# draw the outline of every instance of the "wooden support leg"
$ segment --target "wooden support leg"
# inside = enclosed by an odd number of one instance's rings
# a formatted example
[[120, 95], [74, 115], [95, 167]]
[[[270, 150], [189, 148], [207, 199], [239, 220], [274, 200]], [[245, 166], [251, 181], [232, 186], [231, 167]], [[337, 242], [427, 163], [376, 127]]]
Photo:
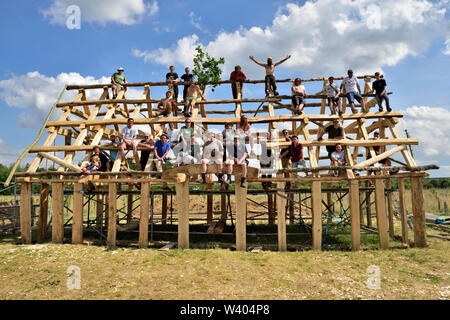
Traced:
[[[133, 195], [131, 194], [130, 193], [127, 197], [127, 223], [130, 223], [132, 219], [133, 209]], [[130, 192], [133, 188], [133, 185], [131, 184], [128, 185], [128, 190], [130, 190]]]
[[[210, 225], [212, 224], [213, 218], [213, 196], [212, 194], [208, 194], [207, 197], [207, 224]], [[213, 184], [208, 184], [208, 190], [212, 190], [213, 188]]]
[[37, 242], [40, 243], [44, 242], [46, 238], [46, 231], [48, 216], [48, 201], [49, 185], [45, 183], [41, 183], [40, 204], [40, 212], [38, 226], [38, 231]]
[[73, 206], [73, 214], [72, 237], [72, 244], [81, 244], [83, 241], [83, 193], [82, 195], [83, 188], [83, 184], [79, 183], [74, 183]]
[[350, 190], [349, 194], [350, 202], [351, 226], [352, 251], [356, 251], [360, 249], [360, 210], [359, 187], [359, 183], [355, 181], [350, 181]]
[[226, 220], [227, 216], [227, 202], [226, 195], [222, 194], [221, 197], [221, 220], [224, 221]]
[[384, 184], [382, 179], [375, 179], [375, 195], [376, 205], [377, 225], [379, 237], [380, 247], [383, 249], [389, 249], [389, 241], [387, 231], [387, 226], [386, 207], [385, 203]]
[[161, 216], [162, 221], [162, 225], [166, 225], [167, 224], [167, 220], [168, 204], [168, 196], [167, 194], [163, 194], [162, 197], [162, 218]]
[[405, 193], [405, 188], [404, 179], [399, 177], [398, 182], [399, 200], [399, 204], [402, 227], [402, 242], [405, 244], [409, 245], [408, 233], [407, 214], [406, 206]]
[[295, 194], [291, 193], [289, 195], [289, 207], [288, 205], [289, 211], [289, 218], [290, 224], [294, 224], [295, 219], [294, 218], [294, 195]]
[[63, 243], [64, 237], [64, 204], [63, 183], [53, 183], [52, 186], [52, 243]]
[[176, 183], [176, 194], [178, 217], [178, 249], [189, 249], [189, 187], [188, 180], [184, 182], [180, 182]]
[[108, 220], [107, 245], [108, 249], [115, 249], [116, 245], [116, 238], [117, 224], [116, 220], [117, 210], [117, 203], [116, 199], [117, 191], [117, 183], [109, 183], [108, 186]]
[[287, 251], [286, 224], [286, 197], [286, 193], [282, 191], [285, 187], [285, 183], [278, 183], [277, 186], [278, 191], [277, 196], [277, 216], [278, 224], [277, 222], [278, 230], [278, 251]]
[[104, 195], [101, 194], [97, 195], [96, 208], [96, 226], [99, 230], [101, 227], [101, 226], [103, 219], [103, 196]]
[[[393, 239], [395, 235], [394, 226], [394, 214], [392, 198], [392, 193], [390, 192], [388, 192], [386, 197], [387, 197], [388, 218], [389, 222], [389, 235], [391, 239]], [[391, 187], [391, 183], [390, 179], [387, 179], [386, 182], [386, 188], [390, 189]]]
[[246, 220], [247, 198], [247, 189], [240, 187], [241, 176], [236, 176], [235, 191], [236, 213], [236, 251], [246, 251], [247, 248], [246, 243]]
[[421, 248], [427, 246], [426, 236], [426, 232], [425, 215], [423, 205], [424, 200], [423, 193], [423, 186], [421, 177], [411, 177], [411, 191], [412, 207], [413, 215], [414, 237], [414, 241], [415, 247], [419, 247]]
[[272, 193], [267, 195], [268, 199], [268, 223], [269, 225], [273, 225], [275, 222], [274, 209]]
[[149, 214], [149, 183], [141, 183], [140, 209], [140, 213], [139, 234], [139, 248], [148, 248], [148, 236]]
[[20, 208], [20, 218], [21, 236], [22, 244], [31, 244], [32, 237], [31, 234], [31, 214], [32, 208], [31, 204], [32, 188], [32, 184], [28, 182], [22, 182], [21, 185]]
[[[362, 209], [364, 205], [364, 197], [360, 195], [360, 210], [359, 208], [360, 214], [360, 223], [363, 223], [364, 221], [364, 211]], [[365, 182], [360, 182], [360, 188], [363, 187], [365, 187]]]
[[311, 200], [312, 204], [312, 248], [315, 250], [321, 250], [322, 242], [322, 204], [321, 185], [321, 181], [313, 181], [311, 184], [311, 192], [312, 196]]
[[[371, 202], [371, 192], [367, 191], [365, 194], [366, 198], [366, 214], [367, 224], [368, 226], [372, 226], [371, 206], [370, 204]], [[370, 184], [367, 180], [366, 185], [368, 188]]]

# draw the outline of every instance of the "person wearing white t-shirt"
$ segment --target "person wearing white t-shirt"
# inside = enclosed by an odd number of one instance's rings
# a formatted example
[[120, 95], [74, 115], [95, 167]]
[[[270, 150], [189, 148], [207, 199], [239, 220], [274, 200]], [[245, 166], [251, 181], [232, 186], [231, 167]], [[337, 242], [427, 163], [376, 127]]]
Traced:
[[344, 79], [341, 84], [340, 89], [341, 91], [344, 86], [346, 91], [346, 96], [349, 102], [351, 109], [353, 113], [357, 113], [357, 111], [354, 105], [354, 101], [355, 99], [360, 103], [362, 108], [362, 112], [365, 111], [365, 104], [363, 99], [361, 95], [361, 90], [358, 81], [357, 77], [353, 75], [353, 71], [352, 70], [348, 70], [348, 77], [344, 78]]
[[[137, 134], [137, 129], [133, 127], [135, 121], [131, 118], [129, 118], [127, 122], [127, 126], [126, 127], [122, 129], [121, 133], [122, 137], [122, 143], [120, 149], [121, 155], [124, 160], [126, 156], [125, 153], [126, 148], [127, 150], [132, 149], [134, 157], [137, 159], [137, 145], [135, 141]], [[141, 170], [139, 161], [138, 164], [139, 170]]]

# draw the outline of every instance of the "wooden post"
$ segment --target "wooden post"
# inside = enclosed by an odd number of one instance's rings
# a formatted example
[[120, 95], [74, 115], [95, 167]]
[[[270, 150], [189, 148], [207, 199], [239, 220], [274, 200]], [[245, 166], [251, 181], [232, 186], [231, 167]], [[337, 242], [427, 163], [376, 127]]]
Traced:
[[28, 182], [22, 182], [21, 185], [20, 208], [20, 218], [21, 236], [22, 244], [31, 244], [32, 239], [31, 230], [31, 214], [32, 208], [31, 204], [32, 190], [32, 184]]
[[247, 248], [246, 243], [246, 220], [247, 198], [247, 189], [240, 187], [241, 176], [235, 175], [235, 193], [236, 215], [236, 251], [246, 251]]
[[[207, 197], [207, 224], [210, 225], [212, 224], [213, 218], [213, 194], [208, 194]], [[212, 190], [213, 188], [213, 184], [208, 184], [207, 188], [208, 190]]]
[[[392, 194], [393, 193], [389, 192], [387, 194], [387, 206], [388, 210], [389, 230], [389, 235], [391, 239], [393, 239], [395, 235], [394, 226], [394, 215], [392, 198]], [[391, 187], [391, 183], [390, 179], [387, 179], [386, 182], [386, 188], [390, 189]]]
[[45, 183], [41, 183], [40, 202], [40, 212], [39, 216], [38, 229], [37, 242], [40, 243], [44, 242], [46, 238], [46, 231], [48, 216], [48, 199], [49, 185]]
[[387, 231], [387, 227], [386, 206], [385, 201], [384, 184], [382, 179], [375, 179], [375, 196], [376, 204], [377, 226], [378, 230], [380, 247], [383, 249], [389, 249], [389, 241]]
[[225, 194], [222, 194], [221, 197], [221, 220], [226, 221], [227, 215], [227, 199]]
[[189, 249], [189, 184], [188, 180], [183, 182], [176, 182], [176, 194], [178, 217], [178, 249]]
[[[360, 210], [359, 208], [360, 214], [360, 223], [363, 223], [364, 221], [364, 211], [362, 210], [363, 206], [364, 197], [360, 195]], [[361, 181], [359, 186], [360, 188], [364, 188], [366, 184], [364, 183], [366, 182]]]
[[83, 241], [83, 193], [82, 195], [83, 187], [83, 183], [74, 183], [73, 204], [73, 213], [72, 236], [72, 244], [81, 244]]
[[287, 251], [286, 224], [286, 193], [283, 191], [285, 187], [285, 183], [278, 183], [277, 186], [278, 191], [277, 194], [277, 217], [278, 223], [277, 221], [278, 231], [278, 251]]
[[294, 195], [295, 194], [291, 193], [289, 195], [289, 206], [288, 204], [289, 212], [289, 218], [290, 224], [294, 224], [295, 219], [294, 218]]
[[103, 196], [104, 195], [100, 194], [98, 196], [97, 194], [96, 209], [96, 226], [99, 230], [100, 229], [103, 221]]
[[413, 215], [414, 237], [414, 245], [421, 248], [427, 246], [426, 236], [426, 232], [425, 215], [423, 205], [424, 199], [423, 194], [423, 190], [422, 177], [411, 177], [411, 191], [412, 207]]
[[274, 211], [274, 206], [272, 194], [268, 194], [267, 196], [268, 200], [268, 224], [273, 226], [275, 218]]
[[167, 223], [167, 219], [168, 205], [168, 196], [165, 192], [162, 196], [162, 217], [161, 215], [162, 222], [161, 220], [162, 225], [166, 225]]
[[139, 235], [139, 248], [148, 248], [148, 236], [149, 214], [149, 183], [141, 183], [140, 206], [140, 212]]
[[313, 181], [311, 184], [311, 192], [312, 198], [311, 196], [312, 208], [312, 248], [315, 250], [321, 250], [322, 240], [322, 204], [321, 185], [321, 181]]
[[115, 249], [116, 245], [116, 236], [117, 224], [116, 220], [117, 210], [117, 202], [116, 198], [117, 192], [117, 184], [113, 182], [108, 184], [108, 224], [107, 241], [107, 245], [108, 249]]
[[[371, 200], [371, 193], [370, 191], [366, 191], [365, 195], [366, 199], [366, 214], [367, 224], [368, 226], [372, 226], [371, 208], [371, 204], [370, 206]], [[370, 185], [369, 181], [366, 182], [366, 187], [368, 188]]]
[[[130, 194], [127, 197], [127, 223], [130, 223], [132, 219], [133, 209], [133, 196], [134, 195]], [[133, 184], [129, 184], [127, 189], [131, 191], [133, 188]], [[144, 168], [141, 169], [144, 170]]]
[[359, 187], [359, 183], [356, 181], [350, 181], [349, 196], [350, 205], [351, 223], [351, 228], [352, 250], [356, 251], [360, 249], [360, 210]]
[[409, 245], [408, 232], [407, 214], [405, 196], [405, 190], [404, 179], [399, 177], [398, 181], [399, 203], [399, 207], [401, 219], [402, 227], [402, 242], [405, 244]]
[[52, 243], [63, 243], [64, 237], [64, 204], [63, 183], [52, 183]]

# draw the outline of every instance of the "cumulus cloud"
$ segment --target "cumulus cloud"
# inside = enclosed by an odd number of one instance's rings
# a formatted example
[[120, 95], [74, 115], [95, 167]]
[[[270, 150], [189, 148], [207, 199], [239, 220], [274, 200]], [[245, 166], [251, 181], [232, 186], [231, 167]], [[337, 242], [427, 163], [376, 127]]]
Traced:
[[[40, 74], [37, 70], [23, 75], [14, 76], [8, 79], [0, 81], [0, 99], [4, 100], [8, 106], [18, 108], [23, 111], [19, 115], [19, 125], [24, 128], [40, 128], [51, 107], [56, 101], [61, 91], [66, 84], [105, 84], [110, 83], [110, 77], [103, 76], [97, 79], [91, 76], [83, 76], [78, 73], [61, 73], [55, 77], [51, 77]], [[65, 92], [61, 101], [72, 101], [78, 91], [74, 90]], [[88, 90], [87, 95], [88, 99], [98, 99], [101, 94], [101, 90]], [[127, 97], [134, 98], [139, 97], [141, 93], [138, 90], [130, 88], [127, 92]], [[54, 114], [54, 118], [59, 116], [59, 109]]]
[[[450, 136], [448, 133], [448, 129], [450, 121], [450, 110], [445, 108], [424, 106], [414, 106], [401, 111], [405, 116], [399, 121], [398, 128], [404, 137], [404, 130], [407, 129], [411, 137], [419, 139], [419, 146], [413, 146], [414, 157], [419, 164], [437, 164], [444, 168], [450, 166], [450, 149], [446, 146], [450, 145]], [[445, 175], [450, 176], [450, 170], [446, 170]], [[444, 174], [441, 169], [441, 175]]]
[[80, 6], [81, 12], [81, 17], [82, 21], [104, 25], [111, 22], [126, 25], [132, 25], [138, 23], [147, 15], [155, 15], [159, 10], [159, 6], [156, 0], [149, 2], [142, 0], [61, 0], [53, 0], [52, 5], [48, 8], [41, 11], [44, 17], [50, 19], [50, 23], [54, 24], [65, 25], [67, 17], [66, 12], [67, 7], [74, 5]]
[[293, 56], [283, 66], [294, 70], [308, 72], [321, 75], [330, 73], [341, 74], [350, 67], [359, 73], [372, 72], [384, 66], [394, 65], [407, 56], [419, 54], [427, 49], [433, 38], [445, 36], [442, 24], [447, 23], [445, 15], [447, 6], [446, 1], [435, 3], [423, 0], [401, 0], [395, 1], [377, 0], [348, 1], [344, 0], [307, 1], [304, 5], [290, 3], [280, 8], [275, 15], [270, 26], [243, 28], [230, 32], [220, 31], [215, 39], [205, 44], [200, 43], [198, 35], [194, 34], [180, 38], [172, 48], [160, 48], [152, 50], [133, 49], [133, 54], [149, 62], [164, 64], [176, 62], [184, 65], [192, 63], [195, 46], [200, 45], [214, 57], [226, 57], [225, 73], [231, 71], [235, 64], [246, 65], [246, 73], [251, 77], [261, 77], [261, 69], [249, 61], [248, 56], [253, 55], [263, 61], [268, 56], [273, 56], [275, 60], [283, 58], [289, 53]]

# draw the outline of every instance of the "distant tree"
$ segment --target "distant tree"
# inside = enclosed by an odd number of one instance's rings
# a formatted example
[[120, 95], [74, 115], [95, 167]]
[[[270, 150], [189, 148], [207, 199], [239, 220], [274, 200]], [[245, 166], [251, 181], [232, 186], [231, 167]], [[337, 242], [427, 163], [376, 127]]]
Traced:
[[[209, 55], [208, 53], [203, 51], [199, 45], [196, 48], [197, 53], [194, 58], [193, 61], [194, 66], [193, 70], [193, 74], [197, 77], [197, 82], [201, 87], [203, 92], [204, 91], [206, 83], [212, 81], [220, 81], [221, 79], [222, 70], [220, 68], [220, 64], [225, 64], [225, 59], [222, 57], [217, 60]], [[212, 91], [219, 85], [217, 84], [212, 85]]]

